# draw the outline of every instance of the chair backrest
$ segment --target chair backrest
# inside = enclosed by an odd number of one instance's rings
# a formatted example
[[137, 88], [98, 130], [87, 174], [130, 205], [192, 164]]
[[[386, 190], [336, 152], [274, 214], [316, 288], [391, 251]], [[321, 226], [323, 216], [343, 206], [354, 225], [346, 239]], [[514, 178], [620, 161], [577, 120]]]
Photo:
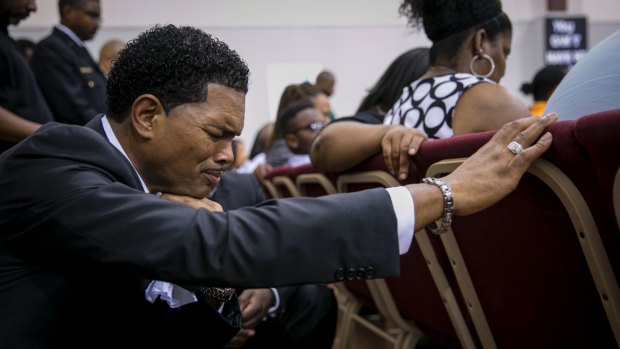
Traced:
[[281, 166], [274, 169], [265, 175], [264, 182], [263, 184], [272, 198], [284, 198], [301, 196], [301, 194], [295, 183], [295, 167], [289, 166]]
[[270, 178], [264, 178], [261, 180], [261, 184], [264, 189], [266, 194], [268, 198], [275, 199], [282, 198], [282, 194], [278, 189], [272, 182]]
[[318, 196], [336, 193], [335, 184], [335, 174], [331, 173], [322, 173], [315, 168], [311, 163], [298, 166], [283, 166], [275, 168], [265, 176], [265, 180], [271, 188], [267, 187], [267, 191], [273, 191], [278, 198], [305, 196], [317, 197]]
[[616, 278], [620, 278], [620, 222], [618, 214], [620, 208], [618, 208], [619, 192], [617, 179], [620, 168], [620, 109], [585, 116], [577, 119], [575, 127], [575, 136], [592, 166], [594, 174], [589, 178], [588, 184], [595, 187], [582, 191], [594, 216], [602, 238], [615, 271]]
[[[415, 241], [412, 245], [409, 252], [401, 256], [401, 272], [399, 277], [384, 279], [363, 281], [349, 281], [345, 283], [349, 290], [364, 303], [372, 301], [377, 310], [388, 320], [398, 324], [404, 323], [406, 319], [415, 321], [416, 326], [420, 328], [433, 343], [448, 348], [474, 348], [475, 344], [451, 287], [449, 279], [454, 280], [453, 274], [449, 269], [445, 253], [436, 255], [424, 231], [415, 232]], [[356, 168], [356, 172], [339, 174], [337, 181], [338, 192], [349, 192], [378, 187], [392, 187], [402, 184], [385, 171], [384, 162], [375, 158]], [[443, 272], [446, 268], [449, 272], [449, 278]], [[408, 179], [413, 181], [413, 175]]]
[[613, 198], [614, 210], [619, 229], [620, 227], [620, 167], [616, 173], [616, 174], [613, 187]]
[[[593, 183], [594, 172], [587, 156], [575, 138], [575, 121], [563, 121], [550, 126], [554, 139], [551, 149], [539, 160], [522, 179], [517, 189], [497, 204], [475, 215], [455, 218], [450, 232], [430, 239], [440, 239], [449, 256], [468, 310], [471, 314], [483, 348], [564, 347], [615, 347], [619, 345], [620, 326], [619, 297], [618, 285], [600, 235], [592, 208], [603, 205], [599, 190]], [[413, 160], [419, 170], [427, 169], [427, 176], [451, 172], [459, 161], [445, 161], [445, 159], [467, 157], [489, 139], [493, 133], [481, 133], [425, 143]]]
[[323, 173], [317, 170], [313, 165], [310, 164], [301, 166], [296, 169], [295, 180], [296, 185], [301, 195], [304, 196], [316, 197], [325, 195], [329, 195], [337, 193], [335, 186], [335, 182], [336, 174], [332, 173]]

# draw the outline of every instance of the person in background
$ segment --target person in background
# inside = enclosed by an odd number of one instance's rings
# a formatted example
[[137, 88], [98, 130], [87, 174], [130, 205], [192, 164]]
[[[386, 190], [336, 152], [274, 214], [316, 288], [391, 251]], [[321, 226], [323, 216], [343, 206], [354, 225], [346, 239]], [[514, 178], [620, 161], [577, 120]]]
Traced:
[[319, 88], [327, 97], [331, 97], [335, 90], [335, 86], [336, 82], [335, 75], [331, 71], [323, 70], [317, 76], [315, 80], [315, 86]]
[[254, 158], [257, 155], [264, 152], [271, 140], [274, 126], [273, 121], [262, 126], [259, 130], [256, 135], [249, 155], [250, 159]]
[[101, 48], [99, 53], [99, 57], [98, 64], [101, 71], [107, 78], [113, 64], [113, 62], [119, 51], [123, 49], [127, 45], [124, 41], [117, 39], [112, 39], [107, 41]]
[[242, 133], [249, 78], [248, 65], [223, 42], [197, 28], [168, 25], [153, 27], [129, 42], [119, 55], [108, 80], [107, 114], [98, 116], [84, 127], [51, 122], [0, 156], [0, 280], [0, 336], [5, 347], [103, 348], [122, 347], [166, 348], [202, 345], [216, 348], [225, 345], [239, 331], [241, 316], [234, 288], [261, 288], [398, 276], [400, 255], [409, 251], [415, 232], [440, 219], [437, 234], [447, 229], [452, 215], [471, 215], [494, 204], [514, 190], [528, 167], [550, 147], [553, 136], [544, 130], [558, 117], [526, 118], [509, 123], [451, 173], [442, 178], [429, 178], [423, 183], [312, 198], [303, 197], [266, 201], [257, 206], [219, 213], [221, 206], [205, 198], [233, 160], [232, 139]]
[[[404, 89], [401, 96], [384, 117], [384, 125], [399, 125], [417, 129], [422, 133], [408, 134], [398, 130], [393, 136], [375, 132], [375, 136], [364, 139], [360, 137], [352, 138], [351, 148], [381, 149], [390, 173], [403, 181], [408, 175], [409, 157], [416, 152], [416, 144], [420, 138], [438, 139], [469, 133], [496, 130], [505, 123], [529, 116], [529, 112], [523, 103], [498, 83], [505, 73], [507, 57], [511, 51], [512, 25], [499, 0], [403, 0], [400, 10], [414, 27], [422, 25], [427, 36], [433, 43], [429, 52], [429, 67], [424, 75]], [[334, 166], [341, 166], [335, 161], [322, 163], [315, 163], [323, 169]]]
[[512, 25], [499, 0], [404, 0], [401, 4], [400, 10], [414, 27], [422, 26], [427, 36], [433, 42], [429, 54], [429, 68], [422, 77], [410, 85], [384, 118], [384, 124], [398, 124], [420, 129], [430, 139], [443, 138], [470, 133], [492, 130], [496, 130], [506, 123], [530, 115], [523, 102], [508, 92], [499, 82], [505, 73], [507, 58], [511, 51]]
[[533, 95], [534, 102], [529, 108], [532, 116], [543, 116], [547, 101], [555, 89], [567, 73], [568, 71], [567, 67], [559, 65], [548, 65], [538, 70], [531, 82], [523, 83], [520, 90], [526, 95]]
[[[426, 137], [422, 131], [400, 125], [383, 125], [383, 120], [386, 113], [398, 100], [402, 94], [404, 89], [408, 89], [410, 84], [421, 77], [428, 70], [429, 48], [414, 48], [400, 55], [391, 63], [361, 102], [356, 114], [352, 117], [340, 118], [328, 125], [324, 130], [320, 132], [312, 146], [311, 157], [314, 166], [325, 171], [344, 171], [358, 164], [373, 155], [383, 151], [387, 167], [393, 174], [397, 173], [406, 176], [408, 169], [408, 157], [415, 154], [415, 146]], [[399, 149], [403, 146], [407, 151], [398, 151], [394, 157], [392, 149]]]
[[[328, 98], [332, 96], [335, 92], [336, 78], [333, 72], [327, 70], [323, 70], [316, 77], [314, 86], [321, 90]], [[335, 120], [335, 115], [330, 107], [329, 114], [330, 121]]]
[[232, 146], [234, 158], [234, 160], [229, 169], [229, 170], [234, 171], [235, 171], [245, 163], [246, 161], [245, 147], [243, 141], [239, 138], [235, 138], [232, 142]]
[[16, 40], [16, 42], [22, 53], [27, 63], [29, 63], [31, 59], [36, 45], [32, 40], [25, 38], [21, 38]]
[[294, 155], [289, 158], [285, 165], [292, 166], [300, 166], [311, 162], [309, 154], [312, 142], [316, 136], [328, 123], [323, 116], [318, 110], [313, 102], [309, 100], [300, 100], [292, 103], [285, 108], [280, 115], [279, 120], [279, 127], [282, 131], [285, 142]]
[[261, 181], [265, 174], [275, 167], [285, 165], [289, 159], [296, 156], [287, 145], [279, 123], [280, 115], [287, 106], [294, 102], [304, 100], [308, 100], [312, 101], [316, 109], [320, 111], [327, 123], [329, 120], [329, 113], [330, 107], [328, 98], [320, 89], [309, 83], [305, 82], [300, 84], [291, 84], [286, 86], [281, 95], [279, 103], [275, 122], [266, 125], [258, 132], [252, 152], [253, 153], [260, 148], [261, 152], [255, 155], [238, 170], [243, 173], [254, 173]]
[[618, 65], [620, 58], [620, 29], [595, 46], [578, 61], [570, 70], [552, 94], [547, 103], [545, 113], [557, 112], [561, 120], [570, 120], [591, 114], [620, 108], [620, 69]]
[[385, 115], [399, 99], [403, 93], [403, 90], [407, 87], [414, 81], [420, 78], [427, 70], [429, 66], [429, 49], [425, 47], [420, 47], [408, 50], [397, 57], [387, 68], [376, 83], [368, 92], [360, 104], [354, 117], [357, 120], [371, 124], [382, 124]]
[[92, 39], [98, 31], [101, 21], [101, 8], [99, 0], [58, 0], [58, 7], [61, 22], [53, 28], [52, 33], [37, 44], [32, 58], [31, 65], [38, 83], [51, 109], [56, 121], [71, 124], [83, 125], [99, 114], [105, 112], [106, 85], [106, 78], [88, 51], [84, 42]]
[[302, 92], [301, 95], [307, 96], [314, 104], [317, 109], [324, 117], [326, 122], [333, 120], [332, 116], [331, 107], [328, 95], [322, 90], [311, 84], [307, 82], [305, 82], [298, 85]]
[[0, 5], [0, 154], [18, 142], [35, 132], [42, 124], [53, 120], [53, 116], [17, 43], [8, 34], [8, 25], [17, 25], [23, 20], [27, 18], [31, 12], [35, 12], [37, 8], [35, 1], [29, 0], [1, 0]]
[[[308, 83], [291, 84], [286, 87], [282, 93], [278, 106], [277, 115], [275, 123], [269, 148], [266, 149], [266, 163], [273, 167], [285, 165], [291, 157], [296, 156], [287, 145], [281, 125], [280, 119], [284, 109], [294, 102], [305, 100], [311, 100], [317, 109], [321, 111], [325, 120], [329, 119], [325, 114], [326, 109], [325, 104], [326, 99], [324, 93], [313, 85]], [[329, 108], [329, 103], [326, 107]]]
[[264, 125], [259, 131], [256, 136], [248, 159], [239, 166], [236, 171], [240, 173], [253, 173], [258, 180], [262, 182], [266, 174], [270, 172], [273, 168], [272, 166], [266, 163], [266, 149], [270, 148], [273, 131], [275, 126], [273, 122]]

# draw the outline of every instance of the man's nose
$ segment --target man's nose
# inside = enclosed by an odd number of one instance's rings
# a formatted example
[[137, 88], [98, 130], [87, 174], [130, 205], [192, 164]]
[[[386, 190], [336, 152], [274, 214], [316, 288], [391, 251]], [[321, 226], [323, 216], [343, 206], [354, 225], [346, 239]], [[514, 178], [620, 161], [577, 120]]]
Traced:
[[224, 143], [218, 148], [216, 153], [214, 156], [214, 161], [220, 165], [225, 166], [231, 165], [234, 159], [234, 155], [232, 145], [232, 140]]

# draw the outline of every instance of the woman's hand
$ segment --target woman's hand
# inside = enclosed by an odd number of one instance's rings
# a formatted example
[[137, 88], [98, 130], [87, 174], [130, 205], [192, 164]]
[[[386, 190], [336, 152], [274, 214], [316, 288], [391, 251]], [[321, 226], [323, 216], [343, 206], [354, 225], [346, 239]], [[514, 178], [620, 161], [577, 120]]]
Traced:
[[[524, 118], [508, 123], [497, 132], [492, 139], [464, 162], [453, 172], [445, 177], [444, 181], [451, 187], [453, 193], [455, 214], [466, 215], [475, 213], [492, 205], [507, 195], [516, 188], [521, 178], [533, 162], [543, 154], [551, 146], [552, 136], [548, 132], [541, 135], [546, 127], [557, 120], [557, 114], [554, 113], [542, 118], [532, 117]], [[506, 147], [513, 141], [521, 145], [523, 150], [516, 155]]]
[[[533, 117], [524, 118], [508, 123], [497, 132], [490, 141], [484, 145], [451, 173], [441, 179], [450, 187], [453, 200], [453, 207], [455, 215], [469, 215], [480, 211], [498, 202], [516, 188], [523, 175], [534, 161], [540, 157], [551, 145], [552, 137], [550, 133], [543, 133], [546, 127], [558, 119], [555, 113], [543, 118]], [[415, 230], [419, 229], [438, 219], [443, 213], [444, 203], [442, 192], [437, 186], [425, 184], [406, 185], [410, 192], [414, 201], [415, 213]], [[522, 147], [522, 151], [514, 153], [507, 146], [512, 142], [516, 142]]]
[[419, 148], [422, 142], [427, 139], [426, 135], [421, 131], [417, 129], [408, 128], [401, 125], [390, 126], [390, 128], [383, 137], [381, 142], [383, 157], [389, 172], [400, 180], [404, 180], [408, 177], [409, 162], [409, 158], [414, 155]]

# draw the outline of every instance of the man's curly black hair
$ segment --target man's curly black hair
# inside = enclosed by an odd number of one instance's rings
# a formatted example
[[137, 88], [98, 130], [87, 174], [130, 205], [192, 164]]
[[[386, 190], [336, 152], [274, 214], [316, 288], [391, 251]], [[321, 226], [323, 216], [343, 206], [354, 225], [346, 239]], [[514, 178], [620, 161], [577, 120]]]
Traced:
[[179, 27], [172, 25], [158, 26], [146, 31], [128, 43], [126, 48], [120, 52], [111, 71], [107, 84], [107, 113], [109, 118], [122, 123], [127, 117], [136, 98], [143, 94], [152, 94], [160, 100], [167, 112], [182, 104], [207, 101], [207, 84], [212, 83], [229, 87], [240, 92], [246, 93], [248, 89], [249, 70], [247, 65], [236, 52], [232, 50], [223, 42], [199, 29], [185, 26]]

